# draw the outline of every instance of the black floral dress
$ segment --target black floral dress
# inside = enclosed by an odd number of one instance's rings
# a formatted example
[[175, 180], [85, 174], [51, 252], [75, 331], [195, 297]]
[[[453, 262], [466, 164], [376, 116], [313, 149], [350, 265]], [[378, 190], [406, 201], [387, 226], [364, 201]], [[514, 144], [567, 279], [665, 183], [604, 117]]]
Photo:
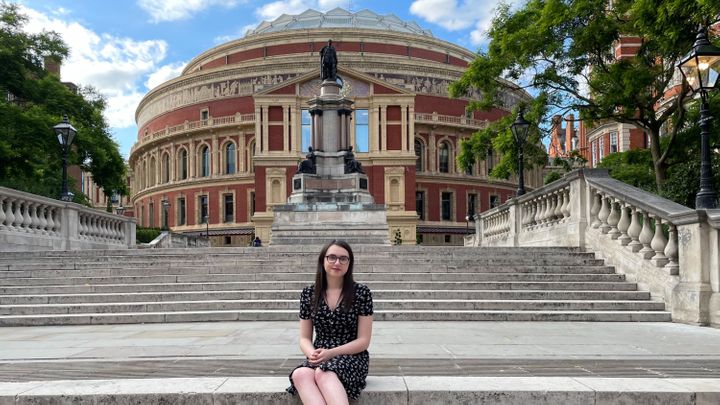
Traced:
[[[373, 314], [372, 294], [369, 288], [362, 284], [355, 283], [355, 298], [352, 307], [349, 311], [343, 309], [342, 305], [338, 305], [335, 310], [331, 310], [323, 299], [317, 310], [313, 314], [311, 305], [315, 287], [310, 286], [303, 289], [300, 299], [300, 318], [312, 320], [315, 334], [314, 347], [330, 349], [347, 343], [357, 338], [358, 328], [358, 316], [367, 316]], [[333, 358], [319, 365], [311, 365], [307, 359], [295, 369], [302, 367], [319, 368], [325, 371], [332, 371], [336, 373], [343, 385], [350, 399], [357, 399], [366, 385], [369, 363], [369, 354], [367, 350], [353, 355], [341, 355]], [[287, 390], [290, 394], [295, 394], [296, 390], [292, 380], [292, 371], [289, 376], [291, 385]]]

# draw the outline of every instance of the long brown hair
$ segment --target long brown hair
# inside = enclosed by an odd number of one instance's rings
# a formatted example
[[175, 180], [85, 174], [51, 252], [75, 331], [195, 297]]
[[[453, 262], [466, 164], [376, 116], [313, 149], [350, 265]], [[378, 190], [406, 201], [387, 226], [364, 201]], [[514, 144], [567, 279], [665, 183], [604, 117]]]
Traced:
[[343, 285], [341, 295], [341, 308], [346, 311], [351, 308], [355, 298], [354, 281], [353, 276], [354, 254], [349, 244], [343, 240], [333, 240], [324, 246], [321, 250], [318, 259], [314, 288], [314, 294], [312, 304], [312, 311], [315, 312], [320, 305], [321, 300], [325, 298], [327, 287], [327, 278], [324, 266], [326, 260], [325, 257], [330, 246], [337, 246], [347, 250], [349, 259], [348, 269], [343, 279]]

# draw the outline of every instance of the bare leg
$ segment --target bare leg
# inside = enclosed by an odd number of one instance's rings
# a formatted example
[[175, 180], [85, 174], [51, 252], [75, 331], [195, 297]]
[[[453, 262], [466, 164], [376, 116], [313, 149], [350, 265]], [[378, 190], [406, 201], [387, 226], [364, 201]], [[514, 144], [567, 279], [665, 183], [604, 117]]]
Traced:
[[336, 374], [331, 371], [323, 371], [319, 368], [315, 370], [315, 380], [325, 400], [328, 405], [348, 405], [349, 401], [344, 387]]
[[315, 380], [315, 372], [313, 369], [306, 367], [301, 367], [292, 372], [292, 379], [293, 383], [304, 405], [327, 405], [320, 390]]

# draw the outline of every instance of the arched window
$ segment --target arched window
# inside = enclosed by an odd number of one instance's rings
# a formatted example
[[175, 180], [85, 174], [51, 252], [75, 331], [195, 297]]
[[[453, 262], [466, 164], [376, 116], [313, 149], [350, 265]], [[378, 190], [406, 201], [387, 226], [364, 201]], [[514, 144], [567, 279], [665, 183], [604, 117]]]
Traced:
[[201, 177], [205, 177], [209, 176], [210, 172], [210, 151], [208, 146], [204, 146], [201, 148], [200, 171]]
[[234, 174], [236, 171], [236, 148], [234, 143], [230, 142], [226, 144], [224, 153], [225, 165], [225, 174]]
[[178, 173], [178, 177], [180, 180], [184, 180], [188, 178], [188, 155], [187, 150], [183, 148], [179, 151]]
[[150, 161], [150, 168], [148, 174], [148, 186], [152, 187], [152, 186], [156, 185], [157, 173], [156, 174], [157, 168], [156, 161], [155, 157], [152, 157]]
[[419, 140], [416, 139], [414, 142], [415, 154], [417, 158], [416, 163], [416, 172], [420, 172], [424, 171], [424, 148], [423, 143]]
[[146, 185], [147, 166], [147, 162], [145, 161], [143, 161], [142, 166], [142, 168], [140, 176], [141, 185], [141, 189], [145, 189]]
[[162, 169], [161, 167], [162, 173], [161, 172], [162, 178], [162, 183], [168, 183], [170, 179], [169, 171], [170, 169], [170, 160], [169, 156], [166, 152], [162, 158]]
[[439, 150], [439, 171], [442, 173], [449, 173], [449, 146], [447, 142], [441, 142]]

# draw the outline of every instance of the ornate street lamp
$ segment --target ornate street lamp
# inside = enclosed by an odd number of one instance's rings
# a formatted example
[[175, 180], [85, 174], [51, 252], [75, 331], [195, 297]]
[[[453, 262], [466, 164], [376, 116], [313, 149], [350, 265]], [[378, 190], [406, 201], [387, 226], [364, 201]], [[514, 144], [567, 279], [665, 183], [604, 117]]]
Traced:
[[71, 145], [77, 132], [77, 131], [69, 122], [67, 114], [63, 115], [63, 121], [53, 127], [54, 131], [61, 146], [63, 155], [62, 160], [62, 187], [60, 197], [61, 201], [72, 201], [74, 194], [68, 191], [67, 164], [68, 153]]
[[524, 181], [524, 146], [528, 137], [530, 123], [524, 119], [522, 110], [520, 110], [515, 120], [510, 129], [513, 135], [518, 153], [518, 173], [519, 177], [517, 193], [516, 193], [518, 197], [525, 194]]
[[720, 73], [720, 50], [709, 42], [705, 28], [701, 28], [690, 52], [679, 62], [678, 66], [685, 80], [695, 93], [699, 93], [701, 98], [700, 122], [701, 136], [701, 154], [700, 189], [696, 196], [696, 209], [711, 209], [717, 207], [717, 194], [713, 186], [713, 179], [711, 161], [710, 138], [710, 129], [712, 117], [710, 114], [707, 97], [708, 92], [715, 89], [718, 82], [718, 77]]
[[122, 216], [125, 210], [125, 208], [122, 204], [122, 202], [120, 202], [120, 203], [116, 208], [116, 214]]

